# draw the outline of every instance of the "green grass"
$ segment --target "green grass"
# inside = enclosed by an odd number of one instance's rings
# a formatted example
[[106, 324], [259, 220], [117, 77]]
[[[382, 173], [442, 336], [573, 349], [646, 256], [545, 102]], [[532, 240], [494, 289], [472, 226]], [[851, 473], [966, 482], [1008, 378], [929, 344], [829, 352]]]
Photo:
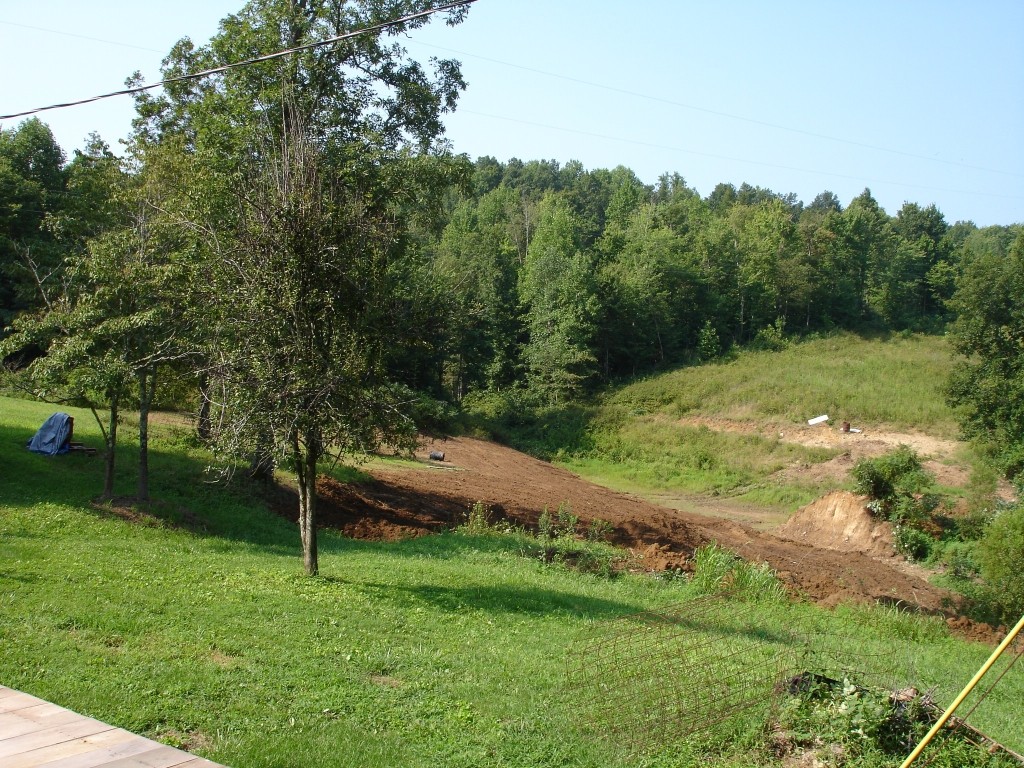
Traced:
[[[764, 508], [771, 517], [785, 516], [835, 486], [825, 481], [780, 480], [776, 473], [790, 466], [812, 465], [833, 459], [840, 450], [804, 447], [767, 436], [805, 424], [808, 418], [827, 413], [835, 424], [845, 420], [868, 428], [923, 432], [950, 440], [959, 436], [955, 413], [946, 405], [943, 390], [953, 358], [945, 337], [915, 334], [873, 339], [844, 333], [793, 344], [779, 352], [744, 350], [722, 361], [678, 369], [615, 389], [588, 404], [541, 410], [529, 418], [514, 408], [494, 431], [511, 444], [563, 465], [594, 482], [643, 495], [698, 495], [727, 497], [741, 506]], [[693, 423], [693, 418], [733, 420], [755, 426], [761, 434], [742, 434], [716, 431]], [[983, 459], [972, 452], [963, 454], [979, 477], [984, 474]], [[968, 495], [994, 491], [994, 479], [976, 493], [968, 489], [957, 493]]]
[[[296, 528], [267, 511], [256, 493], [237, 478], [229, 487], [209, 482], [211, 459], [181, 426], [163, 422], [153, 427], [153, 515], [131, 523], [89, 502], [101, 487], [102, 459], [78, 455], [46, 458], [27, 453], [23, 444], [54, 407], [0, 397], [0, 683], [233, 766], [606, 766], [775, 765], [756, 717], [726, 723], [684, 743], [661, 743], [639, 757], [592, 735], [564, 684], [572, 645], [601, 622], [638, 611], [663, 609], [697, 593], [689, 582], [629, 575], [608, 579], [526, 557], [516, 536], [445, 534], [390, 544], [358, 542], [325, 531], [321, 541], [321, 578], [303, 577]], [[950, 688], [969, 678], [988, 650], [950, 638], [941, 622], [879, 609], [841, 609], [833, 613], [767, 599], [755, 606], [763, 627], [858, 634], [882, 649], [904, 648], [922, 674]], [[994, 735], [1021, 748], [1024, 728], [1016, 717], [1024, 683], [1011, 674], [978, 715]], [[132, 430], [126, 428], [118, 478], [119, 492], [133, 488]], [[73, 411], [78, 439], [98, 446], [99, 435], [87, 412]]]
[[944, 337], [919, 334], [878, 339], [844, 333], [794, 344], [782, 351], [742, 351], [731, 360], [686, 368], [623, 387], [609, 401], [641, 412], [670, 414], [678, 417], [691, 414], [800, 423], [820, 414], [829, 414], [834, 421], [848, 421], [905, 430], [921, 430], [940, 437], [955, 438], [959, 432], [955, 416], [945, 402], [943, 391], [952, 363], [952, 352]]

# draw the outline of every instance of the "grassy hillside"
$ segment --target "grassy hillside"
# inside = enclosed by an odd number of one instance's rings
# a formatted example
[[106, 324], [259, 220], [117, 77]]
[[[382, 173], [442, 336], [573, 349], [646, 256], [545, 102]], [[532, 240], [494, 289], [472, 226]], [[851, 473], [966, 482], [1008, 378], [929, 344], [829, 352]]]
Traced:
[[[763, 712], [718, 726], [684, 743], [662, 743], [639, 759], [590, 733], [576, 697], [564, 685], [567, 669], [586, 662], [568, 655], [571, 644], [605, 620], [642, 610], [657, 610], [693, 595], [693, 584], [636, 576], [603, 578], [524, 558], [516, 536], [447, 534], [390, 544], [353, 541], [326, 532], [322, 539], [321, 578], [302, 577], [297, 533], [240, 483], [227, 487], [208, 483], [211, 458], [193, 443], [186, 428], [155, 424], [151, 515], [138, 510], [131, 521], [89, 501], [101, 485], [101, 459], [77, 455], [44, 459], [22, 447], [53, 407], [0, 398], [0, 682], [128, 729], [192, 750], [236, 768], [255, 766], [605, 766], [778, 765], [763, 735]], [[989, 649], [950, 638], [942, 623], [882, 609], [842, 609], [832, 612], [766, 600], [753, 609], [766, 638], [786, 630], [857, 635], [876, 653], [913, 659], [917, 684], [957, 688], [985, 658]], [[1011, 675], [974, 719], [1009, 744], [1024, 745], [1024, 729], [1017, 716], [1023, 681]], [[75, 411], [77, 437], [95, 445], [100, 439], [88, 413]], [[120, 487], [130, 490], [133, 461], [127, 453], [121, 463]]]
[[819, 414], [830, 414], [833, 419], [905, 430], [922, 430], [941, 437], [956, 438], [958, 429], [954, 415], [945, 403], [943, 389], [952, 364], [951, 351], [944, 337], [915, 334], [870, 339], [846, 333], [794, 344], [781, 351], [744, 351], [726, 361], [686, 368], [627, 386], [608, 399], [609, 404], [644, 413], [662, 413], [678, 417], [693, 413], [730, 418], [800, 423]]
[[[780, 438], [819, 414], [829, 414], [834, 425], [844, 420], [876, 431], [923, 432], [937, 438], [954, 439], [959, 435], [955, 415], [945, 402], [943, 390], [953, 358], [944, 337], [920, 335], [866, 338], [848, 333], [795, 343], [781, 351], [742, 351], [722, 361], [684, 368], [620, 387], [585, 407], [575, 406], [547, 410], [526, 421], [516, 413], [502, 435], [514, 444], [557, 461], [597, 483], [649, 496], [667, 503], [693, 495], [722, 499], [740, 507], [755, 507], [778, 519], [836, 486], [833, 480], [809, 474], [779, 477], [781, 471], [794, 466], [810, 467], [838, 456], [841, 449], [800, 445]], [[962, 461], [976, 465], [977, 459], [965, 451]], [[730, 428], [720, 430], [717, 423], [730, 422]]]

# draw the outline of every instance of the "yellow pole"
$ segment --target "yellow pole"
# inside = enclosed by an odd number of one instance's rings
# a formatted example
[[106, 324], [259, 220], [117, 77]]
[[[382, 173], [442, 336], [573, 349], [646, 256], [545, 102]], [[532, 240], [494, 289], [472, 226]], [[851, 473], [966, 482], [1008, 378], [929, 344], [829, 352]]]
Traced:
[[936, 734], [945, 724], [959, 706], [998, 659], [1004, 651], [1024, 628], [1024, 615], [978, 671], [959, 695], [947, 709], [910, 755], [906, 759], [899, 768], [908, 768], [917, 758]]

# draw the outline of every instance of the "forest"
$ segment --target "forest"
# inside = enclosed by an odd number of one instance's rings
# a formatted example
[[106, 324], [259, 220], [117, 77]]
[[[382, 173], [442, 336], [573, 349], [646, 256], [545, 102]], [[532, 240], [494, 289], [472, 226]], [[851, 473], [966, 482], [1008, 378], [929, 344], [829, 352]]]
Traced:
[[[647, 373], [716, 358], [738, 345], [774, 348], [787, 338], [842, 329], [869, 332], [952, 330], [963, 359], [951, 381], [950, 398], [964, 407], [966, 430], [998, 441], [1009, 475], [1024, 465], [1024, 409], [1019, 372], [1024, 231], [1018, 223], [980, 229], [969, 222], [948, 223], [936, 206], [907, 202], [892, 216], [866, 190], [848, 202], [825, 190], [806, 204], [791, 193], [722, 182], [704, 196], [673, 171], [648, 184], [627, 167], [587, 169], [578, 161], [471, 158], [455, 153], [443, 138], [443, 119], [465, 87], [457, 60], [434, 61], [427, 68], [386, 39], [428, 22], [425, 14], [328, 47], [318, 42], [376, 21], [368, 7], [348, 18], [331, 12], [332, 4], [249, 3], [204, 47], [182, 39], [164, 61], [167, 78], [302, 44], [314, 47], [201, 79], [180, 78], [158, 95], [136, 94], [137, 119], [120, 157], [96, 134], [70, 160], [37, 117], [0, 133], [0, 353], [23, 387], [56, 401], [88, 405], [107, 414], [107, 495], [111, 494], [119, 408], [140, 411], [139, 499], [146, 499], [146, 418], [155, 406], [194, 410], [200, 435], [262, 467], [286, 460], [299, 476], [304, 543], [315, 554], [315, 474], [326, 453], [410, 445], [420, 427], [441, 425], [478, 397], [529, 406], [557, 405]], [[405, 10], [433, 13], [430, 3], [407, 2]], [[447, 9], [448, 23], [459, 23], [466, 8]]]
[[[409, 321], [399, 332], [409, 342], [390, 351], [389, 376], [436, 399], [456, 403], [469, 393], [521, 387], [542, 400], [569, 397], [613, 381], [718, 356], [732, 345], [771, 345], [784, 337], [838, 329], [872, 331], [940, 331], [956, 315], [950, 303], [964, 266], [982, 257], [1006, 258], [1021, 226], [976, 227], [970, 222], [948, 223], [936, 206], [906, 202], [894, 217], [885, 213], [868, 189], [845, 205], [827, 190], [808, 203], [764, 188], [721, 183], [703, 197], [674, 172], [647, 185], [626, 167], [587, 170], [577, 161], [451, 158], [453, 179], [437, 195], [435, 211], [420, 211], [408, 223], [404, 253], [392, 267], [402, 273], [393, 318]], [[44, 123], [34, 118], [0, 134], [3, 226], [0, 255], [4, 277], [0, 309], [6, 327], [17, 314], [41, 308], [48, 290], [118, 222], [119, 188], [137, 174], [97, 136], [68, 162]]]

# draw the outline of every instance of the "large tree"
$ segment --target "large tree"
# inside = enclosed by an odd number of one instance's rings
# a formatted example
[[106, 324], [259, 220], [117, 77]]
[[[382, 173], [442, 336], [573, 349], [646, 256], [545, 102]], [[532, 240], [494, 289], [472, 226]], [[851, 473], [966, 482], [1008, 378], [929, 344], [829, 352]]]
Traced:
[[597, 305], [593, 282], [593, 265], [587, 255], [578, 249], [578, 224], [564, 199], [550, 192], [540, 203], [538, 226], [520, 275], [519, 294], [526, 310], [529, 339], [523, 351], [530, 384], [535, 393], [552, 403], [577, 393], [594, 372], [596, 359], [592, 350], [596, 328]]
[[56, 273], [61, 263], [61, 255], [51, 228], [47, 226], [47, 220], [65, 204], [65, 189], [67, 178], [64, 153], [45, 124], [33, 117], [12, 130], [0, 130], [0, 334], [17, 312], [40, 306], [37, 279]]
[[[382, 444], [406, 443], [413, 425], [402, 414], [407, 395], [387, 379], [383, 355], [399, 328], [387, 312], [394, 306], [393, 264], [404, 252], [408, 204], [444, 179], [441, 115], [453, 108], [463, 84], [457, 62], [433, 60], [431, 73], [390, 40], [428, 22], [426, 15], [395, 24], [390, 22], [442, 5], [426, 0], [252, 0], [237, 14], [227, 17], [210, 44], [196, 50], [187, 39], [174, 47], [164, 72], [171, 77], [299, 47], [303, 50], [196, 81], [181, 81], [159, 98], [140, 98], [137, 137], [144, 146], [175, 138], [202, 163], [208, 174], [201, 188], [221, 198], [217, 221], [192, 221], [197, 231], [207, 227], [217, 235], [207, 243], [210, 372], [225, 384], [235, 449], [277, 454], [290, 461], [298, 477], [299, 523], [306, 572], [315, 575], [319, 570], [316, 531], [316, 477], [321, 458], [335, 450], [371, 450]], [[460, 22], [466, 6], [446, 12], [449, 23]], [[362, 30], [366, 31], [328, 45], [318, 43]]]
[[994, 446], [1009, 477], [1019, 476], [1024, 469], [1024, 231], [1020, 231], [1006, 256], [991, 251], [977, 254], [965, 266], [950, 305], [959, 314], [950, 331], [954, 347], [962, 357], [954, 369], [949, 390], [951, 403], [960, 408], [965, 431], [969, 436], [982, 438]]

